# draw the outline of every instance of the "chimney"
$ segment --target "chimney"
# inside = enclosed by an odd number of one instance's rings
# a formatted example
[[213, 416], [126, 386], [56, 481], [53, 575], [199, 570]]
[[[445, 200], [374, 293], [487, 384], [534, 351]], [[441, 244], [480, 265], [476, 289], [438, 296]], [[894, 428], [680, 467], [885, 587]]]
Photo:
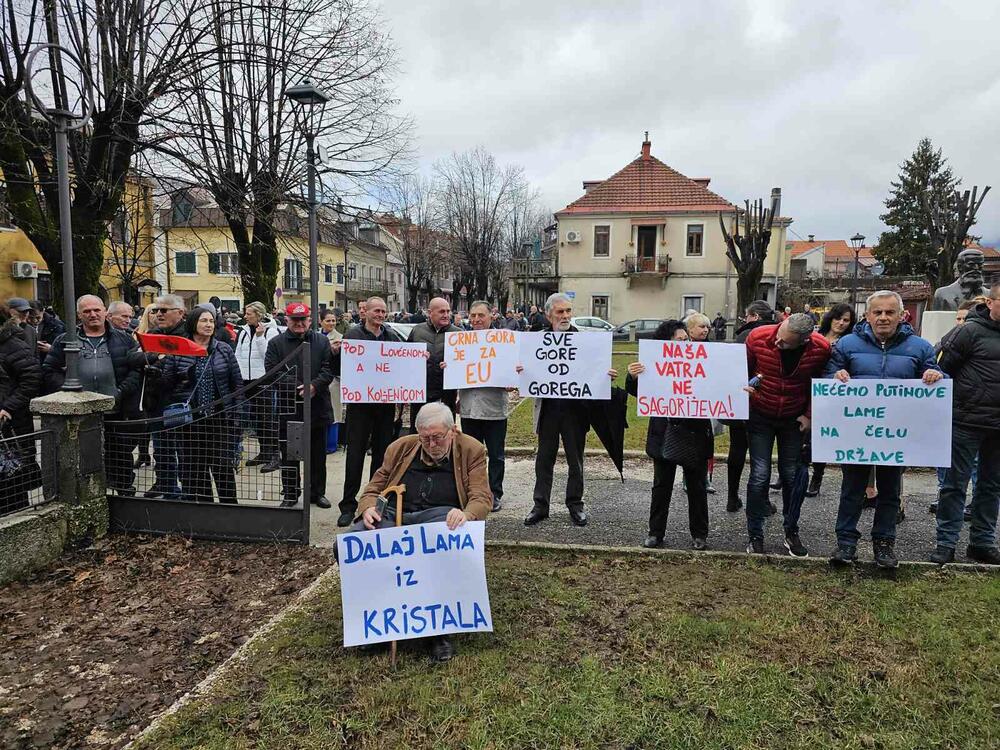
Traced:
[[585, 194], [590, 192], [593, 188], [601, 184], [604, 180], [592, 180], [588, 181], [583, 181], [583, 187]]
[[809, 243], [814, 242], [814, 236], [813, 234], [809, 234], [808, 237], [808, 241], [811, 242]]
[[649, 140], [648, 131], [645, 132], [644, 140], [642, 144], [642, 160], [647, 162], [650, 158], [650, 153], [651, 143]]
[[710, 182], [710, 178], [704, 177], [700, 177], [696, 178], [692, 178], [692, 181], [702, 187], [707, 188]]
[[780, 217], [781, 205], [781, 187], [774, 187], [771, 192], [771, 211], [772, 219], [775, 220]]

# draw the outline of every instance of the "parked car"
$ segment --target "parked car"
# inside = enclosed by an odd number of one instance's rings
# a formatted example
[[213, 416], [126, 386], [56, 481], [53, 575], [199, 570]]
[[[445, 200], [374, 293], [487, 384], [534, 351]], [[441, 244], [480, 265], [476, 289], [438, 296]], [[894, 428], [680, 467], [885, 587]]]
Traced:
[[638, 339], [651, 338], [662, 321], [661, 319], [637, 319], [621, 324], [613, 330], [613, 341], [628, 341], [633, 338]]
[[385, 321], [384, 325], [396, 334], [402, 341], [406, 341], [410, 333], [417, 324]]
[[571, 324], [581, 331], [613, 331], [615, 327], [608, 322], [598, 317], [572, 317]]

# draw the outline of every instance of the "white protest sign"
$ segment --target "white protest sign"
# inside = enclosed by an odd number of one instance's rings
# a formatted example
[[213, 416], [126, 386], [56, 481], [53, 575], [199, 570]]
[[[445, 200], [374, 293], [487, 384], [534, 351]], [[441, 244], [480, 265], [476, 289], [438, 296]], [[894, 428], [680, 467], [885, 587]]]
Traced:
[[646, 369], [638, 378], [637, 412], [638, 416], [682, 418], [748, 419], [749, 413], [749, 394], [744, 390], [748, 381], [746, 349], [743, 345], [722, 343], [640, 339], [639, 344], [639, 361]]
[[449, 634], [493, 630], [484, 561], [484, 521], [466, 523], [454, 531], [449, 531], [445, 522], [395, 527], [371, 531], [342, 534], [337, 538], [343, 608], [344, 646], [352, 646]]
[[487, 387], [517, 387], [519, 379], [516, 369], [519, 359], [518, 332], [502, 329], [469, 330], [446, 333], [444, 360], [446, 364], [443, 386], [446, 390]]
[[521, 395], [546, 398], [608, 400], [611, 396], [611, 380], [607, 374], [611, 366], [612, 333], [608, 332], [546, 332], [520, 333], [520, 362], [523, 367], [519, 387]]
[[952, 381], [945, 379], [928, 386], [920, 380], [853, 379], [845, 384], [835, 380], [814, 379], [812, 383], [812, 457], [815, 462], [904, 466], [949, 467], [951, 463], [952, 407]]
[[379, 341], [343, 339], [341, 345], [341, 399], [343, 403], [417, 403], [426, 401], [426, 362], [428, 355], [426, 343], [406, 343]]

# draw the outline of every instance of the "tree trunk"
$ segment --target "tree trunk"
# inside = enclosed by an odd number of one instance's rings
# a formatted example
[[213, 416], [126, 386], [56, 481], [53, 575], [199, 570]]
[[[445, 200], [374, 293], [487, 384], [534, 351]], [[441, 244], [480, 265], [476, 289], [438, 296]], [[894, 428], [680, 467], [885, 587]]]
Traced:
[[760, 281], [763, 274], [763, 268], [758, 268], [738, 275], [737, 280], [737, 315], [742, 314], [750, 304], [758, 298]]

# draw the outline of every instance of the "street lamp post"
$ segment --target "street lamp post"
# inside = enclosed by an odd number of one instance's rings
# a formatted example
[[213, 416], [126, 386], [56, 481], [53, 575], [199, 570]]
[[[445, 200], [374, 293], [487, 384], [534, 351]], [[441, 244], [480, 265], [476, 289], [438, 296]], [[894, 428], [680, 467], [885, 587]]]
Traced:
[[[25, 84], [32, 102], [45, 119], [53, 126], [59, 202], [59, 223], [61, 254], [64, 314], [66, 329], [64, 336], [64, 346], [66, 370], [62, 391], [82, 391], [83, 387], [79, 375], [79, 361], [80, 343], [77, 331], [76, 302], [72, 233], [70, 179], [68, 157], [68, 132], [85, 127], [92, 117], [94, 106], [85, 70], [80, 62], [70, 50], [55, 44], [43, 44], [35, 48], [27, 58]], [[62, 59], [63, 54], [75, 63], [85, 78], [80, 90], [83, 110], [79, 115], [63, 107], [46, 105], [36, 94], [31, 85], [35, 57], [42, 51], [49, 51], [55, 62], [55, 72], [61, 79], [63, 74]]]
[[856, 308], [856, 296], [858, 281], [859, 257], [861, 251], [864, 247], [864, 243], [865, 237], [858, 232], [850, 239], [854, 253], [854, 261], [853, 277], [851, 295], [851, 300], [852, 308]]
[[314, 108], [317, 104], [321, 109], [331, 98], [306, 79], [301, 84], [287, 88], [284, 94], [296, 104], [306, 108], [304, 135], [306, 141], [307, 177], [307, 201], [309, 244], [310, 292], [310, 305], [313, 331], [319, 329], [318, 259], [318, 231], [316, 189], [317, 172], [316, 166]]

